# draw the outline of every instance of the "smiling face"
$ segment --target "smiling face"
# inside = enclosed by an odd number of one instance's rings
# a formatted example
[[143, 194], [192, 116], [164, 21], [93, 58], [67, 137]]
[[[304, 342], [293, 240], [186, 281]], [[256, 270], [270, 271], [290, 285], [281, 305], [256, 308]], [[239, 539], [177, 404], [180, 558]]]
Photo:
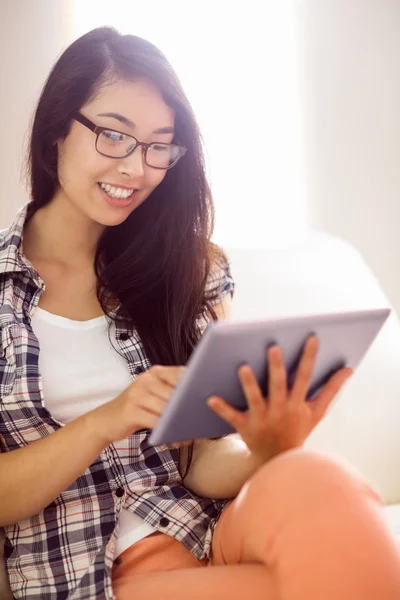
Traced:
[[[162, 181], [168, 171], [152, 168], [145, 163], [142, 146], [136, 147], [133, 153], [124, 158], [109, 158], [98, 153], [95, 148], [96, 134], [79, 122], [73, 120], [70, 132], [65, 140], [58, 143], [58, 174], [60, 189], [56, 195], [59, 201], [72, 203], [74, 209], [102, 226], [114, 226], [123, 222], [153, 191]], [[81, 108], [80, 113], [96, 125], [113, 129], [136, 137], [139, 141], [146, 142], [172, 143], [174, 135], [173, 131], [168, 133], [153, 133], [159, 128], [174, 128], [174, 111], [166, 105], [160, 93], [152, 83], [147, 81], [134, 82], [119, 80], [111, 84], [104, 86], [93, 101]], [[98, 116], [113, 112], [113, 116]], [[133, 189], [139, 190], [131, 195]]]

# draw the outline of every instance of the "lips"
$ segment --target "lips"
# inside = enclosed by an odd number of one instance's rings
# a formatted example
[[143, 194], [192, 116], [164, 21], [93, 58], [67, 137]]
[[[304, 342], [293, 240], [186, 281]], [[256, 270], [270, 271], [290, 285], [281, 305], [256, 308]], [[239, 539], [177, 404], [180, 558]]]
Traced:
[[136, 190], [135, 188], [129, 188], [120, 186], [116, 186], [102, 182], [99, 182], [99, 186], [111, 197], [116, 198], [127, 198], [131, 196]]
[[134, 201], [136, 197], [137, 191], [131, 190], [129, 196], [121, 197], [115, 197], [111, 195], [99, 184], [98, 185], [101, 194], [108, 204], [114, 207], [121, 208], [125, 208], [130, 206]]

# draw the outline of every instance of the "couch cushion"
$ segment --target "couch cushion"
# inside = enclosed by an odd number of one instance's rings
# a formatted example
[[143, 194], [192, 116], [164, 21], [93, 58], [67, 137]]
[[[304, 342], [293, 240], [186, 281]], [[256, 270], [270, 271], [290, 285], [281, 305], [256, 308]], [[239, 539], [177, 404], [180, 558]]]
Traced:
[[388, 522], [391, 529], [395, 534], [400, 544], [400, 503], [395, 505], [389, 505], [385, 507], [385, 511]]
[[[232, 274], [237, 284], [232, 309], [234, 319], [260, 319], [318, 313], [388, 307], [390, 304], [379, 282], [358, 251], [345, 240], [323, 233], [311, 232], [299, 239], [277, 248], [225, 248], [231, 262]], [[398, 365], [400, 353], [400, 321], [394, 312], [385, 324], [362, 363], [332, 404], [329, 412], [308, 438], [305, 445], [310, 448], [339, 454], [358, 468], [388, 504], [400, 502], [400, 370]]]

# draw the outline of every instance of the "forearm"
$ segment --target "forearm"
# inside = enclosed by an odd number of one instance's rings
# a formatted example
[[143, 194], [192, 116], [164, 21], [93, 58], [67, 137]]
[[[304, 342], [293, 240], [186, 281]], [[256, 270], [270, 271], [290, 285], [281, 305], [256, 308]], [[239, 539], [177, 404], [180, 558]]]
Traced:
[[50, 435], [22, 448], [6, 453], [0, 454], [0, 526], [12, 524], [37, 514], [72, 484], [100, 454], [108, 444], [97, 435], [96, 420], [92, 411], [76, 419]]
[[190, 491], [199, 496], [217, 499], [222, 499], [236, 497], [245, 482], [256, 472], [263, 462], [252, 455], [246, 445], [236, 433], [227, 437], [216, 440], [203, 440], [195, 442], [192, 463], [188, 474], [182, 484]]

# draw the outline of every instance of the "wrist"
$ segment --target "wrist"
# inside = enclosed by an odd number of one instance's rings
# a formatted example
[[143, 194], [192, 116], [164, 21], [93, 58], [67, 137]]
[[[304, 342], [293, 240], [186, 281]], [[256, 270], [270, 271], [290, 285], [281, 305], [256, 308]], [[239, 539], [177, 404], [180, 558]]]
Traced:
[[268, 456], [257, 454], [250, 452], [247, 458], [247, 461], [249, 466], [249, 470], [254, 473], [262, 466], [272, 458], [274, 457], [272, 456]]
[[251, 459], [254, 463], [254, 465], [259, 466], [283, 453], [296, 448], [301, 448], [303, 444], [294, 444], [292, 445], [282, 446], [278, 449], [272, 450], [267, 451], [262, 453], [258, 452], [251, 452]]
[[113, 441], [107, 433], [107, 427], [105, 427], [105, 422], [102, 409], [102, 406], [101, 406], [86, 413], [80, 417], [83, 423], [87, 434], [91, 439], [95, 440], [101, 450], [102, 450], [112, 443]]

